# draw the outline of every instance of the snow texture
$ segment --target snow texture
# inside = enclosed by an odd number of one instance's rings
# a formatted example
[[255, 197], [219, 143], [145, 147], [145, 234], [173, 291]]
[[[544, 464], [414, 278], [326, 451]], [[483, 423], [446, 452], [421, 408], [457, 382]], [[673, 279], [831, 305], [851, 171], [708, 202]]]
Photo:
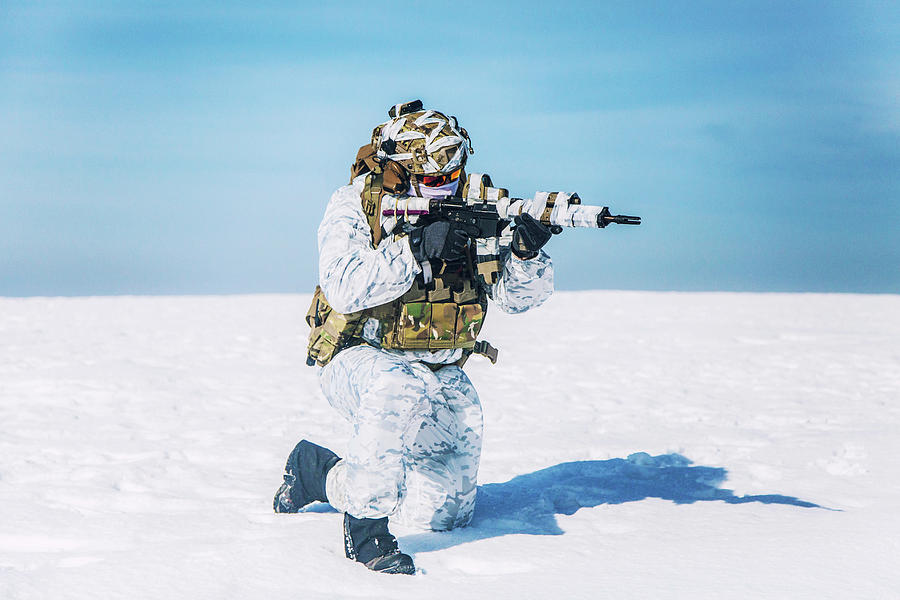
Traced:
[[297, 515], [275, 515], [270, 506], [287, 453], [302, 436], [342, 453], [350, 432], [318, 391], [315, 371], [304, 362], [307, 296], [162, 297], [0, 299], [0, 599], [121, 598], [429, 598], [898, 598], [900, 545], [900, 296], [607, 292], [558, 293], [545, 306], [520, 316], [491, 312], [483, 336], [502, 350], [496, 367], [476, 357], [466, 366], [485, 407], [485, 439], [475, 519], [469, 528], [443, 533], [397, 530], [402, 548], [414, 556], [420, 573], [413, 577], [377, 575], [343, 558], [341, 516], [323, 504]]

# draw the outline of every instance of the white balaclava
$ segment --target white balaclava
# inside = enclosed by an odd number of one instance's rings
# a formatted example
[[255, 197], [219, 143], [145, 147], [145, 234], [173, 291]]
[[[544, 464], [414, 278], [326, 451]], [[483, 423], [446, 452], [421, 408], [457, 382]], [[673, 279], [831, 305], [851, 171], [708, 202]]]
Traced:
[[433, 187], [426, 186], [420, 183], [416, 186], [411, 183], [407, 195], [411, 196], [429, 198], [429, 199], [449, 197], [455, 194], [459, 184], [459, 178], [441, 186]]

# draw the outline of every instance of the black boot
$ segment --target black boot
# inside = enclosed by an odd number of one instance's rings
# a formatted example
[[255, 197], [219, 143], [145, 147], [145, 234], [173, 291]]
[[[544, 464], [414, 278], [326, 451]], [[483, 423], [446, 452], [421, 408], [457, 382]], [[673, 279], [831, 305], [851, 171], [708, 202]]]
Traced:
[[293, 450], [289, 456], [285, 467], [284, 482], [276, 492], [273, 505], [276, 513], [296, 513], [303, 507], [315, 501], [327, 502], [325, 487], [327, 473], [340, 459], [334, 452], [302, 439]]
[[399, 551], [396, 539], [388, 530], [388, 518], [374, 519], [358, 519], [345, 513], [344, 520], [344, 529], [345, 551], [347, 558], [363, 563], [369, 569], [378, 572], [396, 574], [415, 574], [415, 569], [412, 557]]

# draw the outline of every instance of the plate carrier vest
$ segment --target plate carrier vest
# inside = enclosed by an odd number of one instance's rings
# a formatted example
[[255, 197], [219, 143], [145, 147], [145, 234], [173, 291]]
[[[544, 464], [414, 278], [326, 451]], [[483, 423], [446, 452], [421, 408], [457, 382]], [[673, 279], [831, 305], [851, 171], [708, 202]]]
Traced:
[[[341, 349], [368, 342], [361, 336], [368, 319], [377, 319], [379, 324], [377, 335], [381, 348], [404, 350], [433, 350], [463, 348], [463, 357], [457, 363], [460, 367], [472, 353], [484, 354], [494, 363], [497, 358], [498, 351], [486, 342], [477, 340], [487, 309], [487, 295], [479, 282], [471, 255], [467, 262], [450, 270], [444, 263], [439, 271], [434, 273], [432, 282], [425, 286], [418, 275], [411, 288], [400, 298], [379, 306], [345, 314], [335, 311], [328, 303], [320, 286], [316, 287], [306, 319], [310, 329], [307, 364], [325, 366]], [[384, 193], [405, 194], [409, 185], [408, 176], [399, 165], [390, 161], [379, 163], [371, 144], [361, 148], [351, 169], [351, 183], [358, 175], [367, 174], [361, 197], [362, 208], [372, 232], [372, 246], [377, 247], [384, 235], [381, 224], [381, 200]], [[465, 181], [465, 172], [460, 179]]]

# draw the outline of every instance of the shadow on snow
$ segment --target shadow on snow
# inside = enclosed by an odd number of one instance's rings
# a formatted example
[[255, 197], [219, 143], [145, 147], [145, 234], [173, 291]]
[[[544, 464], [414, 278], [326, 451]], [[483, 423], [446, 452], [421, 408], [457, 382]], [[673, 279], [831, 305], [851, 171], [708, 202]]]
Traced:
[[678, 504], [688, 504], [700, 501], [720, 501], [732, 504], [755, 502], [788, 505], [807, 508], [822, 508], [816, 504], [793, 497], [773, 494], [737, 496], [730, 490], [717, 487], [726, 480], [727, 470], [719, 467], [691, 466], [690, 460], [678, 454], [651, 456], [645, 453], [635, 453], [624, 459], [568, 462], [516, 477], [509, 481], [478, 486], [475, 512], [470, 526], [449, 532], [416, 534], [402, 537], [401, 548], [412, 553], [433, 551], [472, 541], [511, 534], [560, 535], [564, 533], [556, 521], [556, 514], [572, 515], [580, 508], [637, 501], [652, 497], [670, 500]]

